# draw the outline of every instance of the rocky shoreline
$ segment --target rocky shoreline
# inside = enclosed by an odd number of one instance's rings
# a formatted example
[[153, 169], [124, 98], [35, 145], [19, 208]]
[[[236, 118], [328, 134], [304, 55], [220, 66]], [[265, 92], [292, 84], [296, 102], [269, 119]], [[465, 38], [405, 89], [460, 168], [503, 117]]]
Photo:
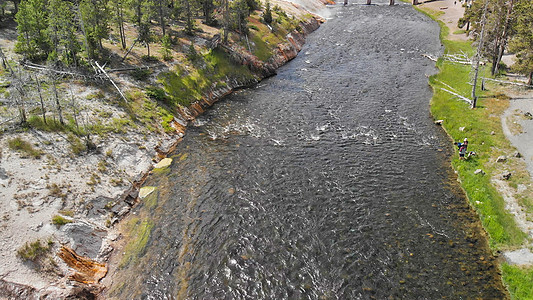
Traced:
[[[95, 140], [96, 151], [82, 158], [64, 156], [69, 163], [66, 167], [51, 156], [37, 161], [26, 158], [18, 158], [17, 154], [3, 150], [0, 183], [6, 188], [3, 197], [10, 192], [17, 197], [10, 203], [11, 209], [4, 213], [3, 233], [0, 237], [3, 243], [0, 259], [5, 268], [0, 275], [0, 299], [91, 299], [103, 289], [102, 285], [79, 282], [73, 274], [86, 272], [87, 266], [75, 266], [80, 259], [89, 258], [96, 263], [105, 263], [114, 250], [112, 244], [121, 237], [115, 225], [130, 212], [132, 207], [139, 201], [139, 189], [154, 165], [173, 151], [184, 135], [188, 123], [218, 101], [235, 90], [248, 87], [275, 73], [277, 69], [295, 57], [301, 49], [307, 35], [317, 29], [323, 21], [320, 17], [313, 17], [301, 23], [299, 29], [289, 33], [286, 37], [286, 43], [278, 45], [272, 57], [266, 62], [261, 61], [243, 48], [233, 45], [224, 49], [233, 59], [250, 68], [255, 75], [253, 79], [242, 81], [228, 79], [222, 87], [213, 89], [199, 101], [180, 110], [170, 125], [176, 132], [152, 136], [143, 135], [136, 132], [129, 132], [108, 144], [103, 140]], [[29, 237], [50, 241], [52, 250], [46, 261], [22, 262], [15, 255], [23, 241], [29, 243]], [[45, 152], [54, 152], [63, 147], [69, 148], [68, 137], [58, 138], [56, 133], [50, 134], [33, 131], [24, 134], [31, 140], [37, 136], [51, 147]], [[62, 211], [67, 223], [59, 226], [50, 223], [50, 219], [58, 210]], [[79, 256], [61, 260], [54, 254], [63, 249], [72, 249]], [[118, 177], [122, 183], [115, 186], [107, 184], [102, 190], [96, 191], [90, 187], [101, 186], [100, 182], [108, 180], [112, 182]], [[93, 89], [80, 88], [79, 93], [93, 93]], [[61, 183], [53, 186], [48, 182], [61, 178]], [[102, 174], [96, 175], [93, 170], [97, 165]], [[0, 151], [7, 148], [3, 139]], [[86, 186], [87, 179], [96, 183]], [[81, 186], [88, 187], [82, 191]]]

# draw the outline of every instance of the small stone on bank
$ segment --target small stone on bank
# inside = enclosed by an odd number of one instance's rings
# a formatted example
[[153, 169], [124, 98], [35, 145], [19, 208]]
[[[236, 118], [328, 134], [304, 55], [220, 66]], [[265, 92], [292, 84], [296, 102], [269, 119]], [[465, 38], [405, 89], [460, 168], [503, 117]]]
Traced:
[[163, 159], [154, 166], [154, 168], [164, 168], [168, 167], [172, 163], [172, 159], [170, 158], [165, 158]]
[[514, 157], [521, 158], [522, 156], [520, 152], [516, 151], [513, 155]]
[[490, 135], [491, 133], [491, 135], [495, 135], [495, 131], [491, 131]]
[[436, 120], [434, 123], [437, 125], [442, 125], [443, 121], [444, 120]]
[[152, 186], [145, 186], [147, 187], [142, 187], [139, 192], [139, 198], [142, 199], [146, 198], [147, 196], [157, 189], [156, 187]]
[[459, 131], [464, 132], [465, 128], [466, 127], [459, 127]]
[[502, 179], [507, 180], [509, 180], [512, 174], [511, 172], [506, 172], [502, 174]]
[[505, 162], [507, 159], [507, 157], [505, 156], [500, 156], [497, 158], [497, 162]]
[[474, 171], [475, 176], [476, 175], [481, 174], [481, 175], [485, 175], [485, 173], [482, 169], [478, 169]]

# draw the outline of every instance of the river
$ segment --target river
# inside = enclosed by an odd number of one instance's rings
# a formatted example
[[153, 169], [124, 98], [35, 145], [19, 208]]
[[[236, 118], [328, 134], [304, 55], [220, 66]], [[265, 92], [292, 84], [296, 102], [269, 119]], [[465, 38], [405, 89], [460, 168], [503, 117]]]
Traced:
[[143, 238], [135, 237], [140, 252], [121, 263], [114, 273], [108, 296], [123, 299], [433, 299], [507, 298], [499, 274], [476, 215], [471, 211], [450, 167], [449, 158], [453, 153], [452, 145], [441, 128], [433, 124], [429, 111], [431, 92], [426, 78], [435, 72], [434, 63], [421, 54], [439, 55], [442, 51], [437, 24], [405, 3], [390, 7], [387, 1], [375, 1], [378, 5], [351, 5], [331, 8], [332, 17], [308, 38], [307, 44], [297, 58], [279, 70], [278, 74], [253, 88], [238, 92], [218, 103], [195, 121], [173, 155], [174, 161], [169, 169], [152, 173], [145, 185], [159, 187], [152, 197], [137, 207], [127, 223], [148, 225]]

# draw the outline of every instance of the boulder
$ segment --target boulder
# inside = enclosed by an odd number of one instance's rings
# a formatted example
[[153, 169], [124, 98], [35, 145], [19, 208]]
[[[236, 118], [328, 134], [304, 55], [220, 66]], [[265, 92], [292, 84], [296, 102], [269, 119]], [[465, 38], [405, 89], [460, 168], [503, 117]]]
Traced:
[[71, 246], [75, 251], [81, 255], [93, 258], [96, 258], [99, 252], [102, 245], [103, 238], [106, 236], [107, 232], [92, 225], [88, 223], [82, 222], [78, 222], [74, 223], [70, 223], [63, 226], [62, 231], [69, 242]]
[[499, 156], [496, 161], [497, 162], [505, 162], [507, 159], [507, 157], [505, 156]]
[[155, 165], [154, 168], [165, 168], [171, 165], [172, 161], [172, 158], [164, 158]]
[[485, 173], [482, 169], [478, 169], [474, 171], [475, 176], [476, 175], [481, 174], [481, 175], [485, 175]]

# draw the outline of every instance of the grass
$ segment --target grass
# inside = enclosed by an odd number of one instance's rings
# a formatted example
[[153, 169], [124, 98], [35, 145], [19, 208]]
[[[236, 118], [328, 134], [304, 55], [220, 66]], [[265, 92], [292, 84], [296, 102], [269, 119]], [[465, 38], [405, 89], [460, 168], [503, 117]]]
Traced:
[[42, 151], [33, 147], [32, 144], [26, 141], [20, 137], [16, 137], [8, 140], [8, 145], [9, 149], [19, 152], [24, 157], [30, 157], [38, 159], [42, 156]]
[[[478, 108], [470, 109], [468, 104], [455, 98], [440, 88], [447, 88], [445, 84], [453, 87], [460, 95], [469, 96], [471, 91], [469, 76], [470, 66], [449, 63], [440, 59], [437, 63], [440, 73], [429, 78], [434, 93], [431, 103], [431, 112], [434, 118], [444, 120], [443, 127], [453, 140], [459, 141], [466, 137], [469, 137], [469, 150], [477, 152], [478, 156], [462, 161], [455, 157], [452, 161], [453, 168], [458, 171], [459, 178], [471, 204], [476, 210], [489, 237], [489, 243], [492, 250], [502, 250], [522, 247], [527, 240], [527, 234], [521, 231], [518, 227], [513, 216], [505, 210], [505, 201], [496, 189], [491, 185], [490, 178], [495, 176], [504, 169], [513, 169], [513, 176], [508, 184], [511, 188], [530, 180], [528, 176], [521, 171], [517, 161], [511, 158], [504, 164], [496, 164], [494, 159], [500, 155], [510, 155], [515, 150], [505, 136], [502, 129], [500, 117], [509, 105], [507, 100], [499, 93], [490, 91], [486, 92], [477, 91], [478, 97]], [[533, 270], [502, 264], [502, 277], [513, 299], [533, 299]], [[437, 20], [436, 14], [417, 8], [438, 22], [441, 27], [441, 40], [445, 47], [445, 53], [459, 53], [464, 52], [471, 55], [475, 52], [470, 42], [452, 41], [447, 39], [450, 29], [442, 22]], [[473, 174], [476, 169], [482, 169], [486, 172], [485, 176]], [[458, 129], [465, 126], [464, 132]], [[519, 175], [514, 178], [516, 169]], [[483, 70], [486, 77], [487, 70]]]
[[35, 262], [41, 258], [45, 257], [50, 251], [53, 244], [54, 243], [50, 240], [44, 243], [40, 240], [37, 240], [33, 242], [26, 242], [22, 247], [17, 250], [17, 257], [18, 257], [25, 261], [30, 261]]
[[523, 268], [506, 264], [502, 264], [503, 277], [503, 281], [507, 284], [509, 291], [512, 295], [512, 299], [533, 299], [533, 267]]
[[57, 226], [61, 226], [66, 224], [74, 222], [71, 220], [67, 219], [60, 215], [56, 215], [52, 217], [52, 224], [53, 224]]

